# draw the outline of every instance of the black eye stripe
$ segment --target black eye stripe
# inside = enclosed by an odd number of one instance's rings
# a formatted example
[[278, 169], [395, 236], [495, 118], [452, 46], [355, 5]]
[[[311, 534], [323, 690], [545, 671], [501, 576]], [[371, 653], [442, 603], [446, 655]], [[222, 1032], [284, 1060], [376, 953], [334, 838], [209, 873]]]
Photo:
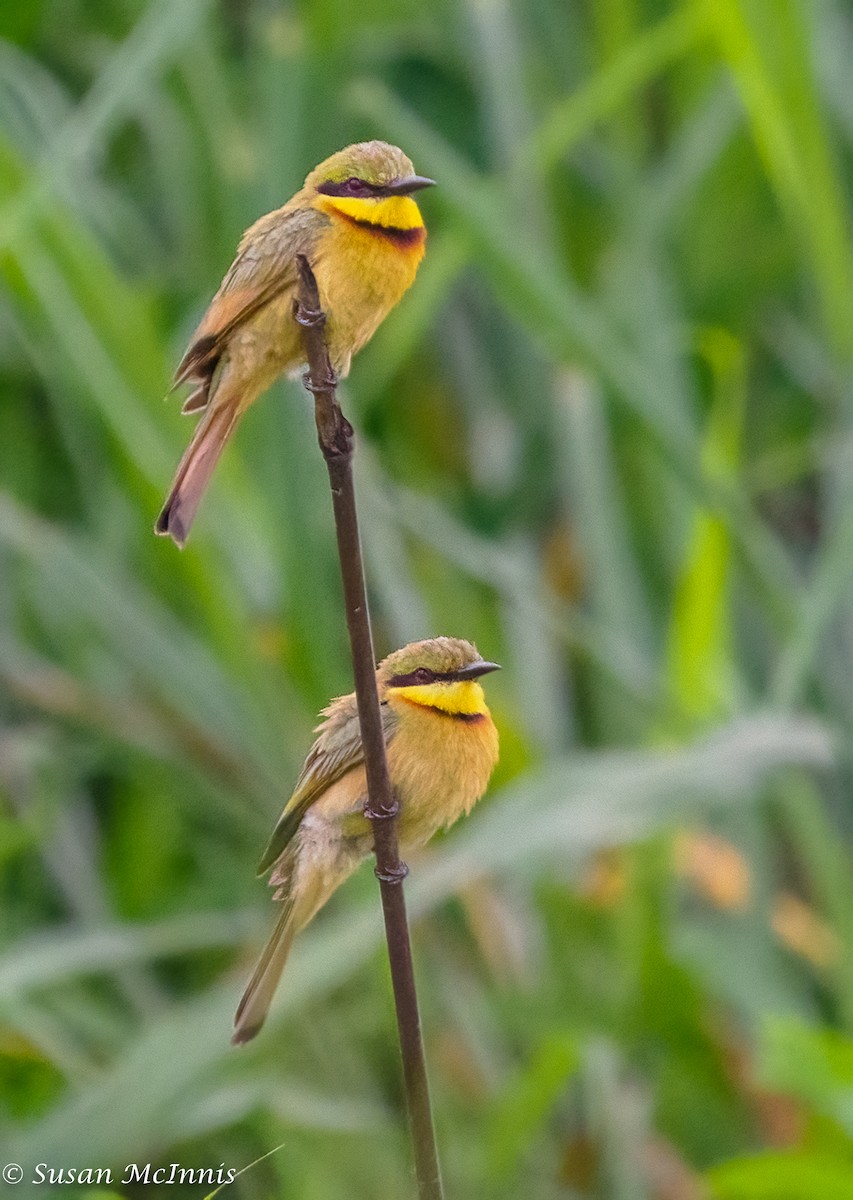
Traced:
[[432, 682], [435, 677], [433, 673], [428, 671], [424, 668], [419, 668], [411, 672], [393, 676], [388, 684], [393, 687], [402, 687], [422, 685]]
[[435, 682], [451, 682], [455, 680], [455, 673], [451, 672], [438, 673], [426, 668], [419, 668], [409, 673], [393, 676], [389, 681], [388, 686], [397, 688], [402, 687], [424, 685]]
[[363, 180], [351, 178], [343, 181], [326, 181], [318, 186], [317, 191], [326, 195], [343, 197], [350, 196], [381, 196], [385, 189], [381, 186], [374, 185]]

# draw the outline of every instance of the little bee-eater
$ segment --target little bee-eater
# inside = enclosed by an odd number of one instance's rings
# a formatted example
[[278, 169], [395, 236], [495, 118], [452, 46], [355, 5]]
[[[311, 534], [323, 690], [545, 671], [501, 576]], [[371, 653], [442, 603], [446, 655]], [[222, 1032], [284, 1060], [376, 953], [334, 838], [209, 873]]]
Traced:
[[[435, 832], [468, 812], [485, 790], [498, 757], [498, 736], [478, 679], [498, 666], [484, 660], [468, 641], [441, 637], [408, 645], [387, 657], [378, 667], [377, 678], [390, 776], [399, 804], [398, 831], [402, 851], [425, 843]], [[372, 850], [371, 823], [363, 812], [367, 797], [365, 768], [355, 694], [337, 698], [327, 708], [292, 794], [261, 858], [259, 875], [272, 868], [270, 883], [283, 907], [272, 935], [263, 952], [237, 1010], [233, 1043], [244, 1043], [256, 1035], [264, 1020], [295, 936]]]
[[412, 162], [400, 149], [378, 140], [349, 146], [324, 161], [307, 176], [303, 187], [281, 208], [261, 217], [243, 236], [236, 257], [193, 336], [175, 374], [175, 386], [190, 381], [197, 386], [183, 406], [184, 413], [203, 413], [181, 462], [154, 530], [183, 547], [202, 495], [220, 455], [243, 413], [281, 374], [296, 371], [305, 362], [300, 332], [292, 314], [297, 285], [296, 255], [306, 255], [314, 271], [327, 320], [326, 333], [332, 366], [339, 376], [346, 376], [352, 357], [369, 339], [412, 284], [424, 253], [426, 229], [412, 194], [434, 182], [415, 174]]

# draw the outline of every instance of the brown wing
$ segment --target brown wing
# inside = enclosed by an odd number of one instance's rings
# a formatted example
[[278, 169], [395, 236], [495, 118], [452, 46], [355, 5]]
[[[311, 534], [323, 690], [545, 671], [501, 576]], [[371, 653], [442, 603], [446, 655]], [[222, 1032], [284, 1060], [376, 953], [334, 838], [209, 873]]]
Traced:
[[[311, 804], [334, 783], [349, 771], [363, 763], [364, 757], [355, 697], [351, 694], [334, 701], [324, 710], [325, 720], [317, 729], [318, 735], [305, 761], [292, 794], [263, 853], [257, 874], [262, 875], [276, 862], [292, 838]], [[387, 704], [383, 704], [381, 712], [386, 745], [390, 742], [396, 727], [396, 718]]]
[[[290, 208], [286, 206], [259, 219], [243, 236], [236, 257], [196, 331], [175, 373], [175, 387], [192, 378], [208, 383], [228, 340], [235, 330], [283, 291], [296, 285], [296, 254], [305, 254], [315, 264], [319, 234], [331, 222], [324, 214], [311, 208]], [[193, 411], [204, 406], [205, 399], [194, 405]]]

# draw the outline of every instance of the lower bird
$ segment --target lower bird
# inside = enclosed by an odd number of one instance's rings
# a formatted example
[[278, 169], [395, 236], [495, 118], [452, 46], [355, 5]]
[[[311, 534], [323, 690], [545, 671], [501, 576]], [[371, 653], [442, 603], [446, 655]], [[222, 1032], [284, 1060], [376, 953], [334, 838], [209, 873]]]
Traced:
[[[498, 735], [478, 679], [499, 666], [481, 658], [475, 646], [464, 640], [441, 637], [413, 643], [389, 655], [378, 667], [377, 678], [390, 776], [399, 804], [398, 833], [403, 851], [424, 844], [435, 832], [467, 814], [486, 789], [498, 757]], [[341, 884], [373, 850], [371, 825], [363, 810], [367, 799], [365, 763], [354, 693], [331, 702], [287, 804], [261, 859], [259, 875], [272, 868], [270, 883], [283, 908], [238, 1007], [232, 1041], [239, 1045], [256, 1036], [263, 1023], [295, 937]]]
[[297, 254], [306, 256], [316, 276], [322, 306], [327, 318], [326, 334], [332, 366], [340, 377], [347, 374], [352, 356], [361, 349], [412, 284], [425, 249], [426, 229], [412, 194], [434, 182], [415, 173], [411, 160], [398, 148], [379, 140], [351, 145], [331, 156], [308, 174], [303, 187], [281, 208], [262, 217], [244, 233], [235, 259], [192, 338], [175, 374], [175, 386], [190, 381], [196, 385], [182, 411], [203, 414], [178, 469], [154, 529], [183, 547], [203, 493], [223, 449], [245, 411], [280, 375], [298, 370], [304, 361], [300, 330], [292, 315], [297, 286]]

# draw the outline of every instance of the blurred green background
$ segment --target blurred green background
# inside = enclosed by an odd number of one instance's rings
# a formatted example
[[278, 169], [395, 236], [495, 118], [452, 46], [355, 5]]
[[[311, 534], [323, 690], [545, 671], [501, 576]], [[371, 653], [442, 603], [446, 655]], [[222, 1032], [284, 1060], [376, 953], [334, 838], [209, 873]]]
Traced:
[[[264, 1034], [240, 1053], [227, 1044], [233, 1008], [274, 911], [253, 867], [307, 748], [318, 708], [351, 685], [327, 485], [306, 392], [283, 383], [252, 410], [224, 460], [183, 555], [150, 529], [191, 424], [164, 395], [187, 338], [251, 220], [290, 196], [313, 164], [349, 141], [377, 135], [397, 143], [441, 186], [423, 196], [429, 249], [415, 288], [356, 362], [343, 399], [359, 430], [358, 487], [378, 653], [438, 632], [470, 638], [506, 668], [486, 687], [502, 734], [502, 761], [489, 794], [469, 820], [414, 861], [409, 893], [436, 1112], [449, 1197], [548, 1200], [850, 1200], [853, 1169], [853, 893], [850, 864], [853, 721], [853, 261], [851, 219], [853, 10], [839, 0], [436, 0], [432, 1], [20, 0], [0, 6], [0, 1135], [3, 1161], [68, 1167], [143, 1164], [239, 1168], [283, 1143], [225, 1194], [349, 1200], [413, 1195], [377, 890], [369, 869], [347, 884], [298, 945]], [[171, 1186], [176, 1199], [210, 1189]], [[135, 1200], [152, 1189], [113, 1186]]]

